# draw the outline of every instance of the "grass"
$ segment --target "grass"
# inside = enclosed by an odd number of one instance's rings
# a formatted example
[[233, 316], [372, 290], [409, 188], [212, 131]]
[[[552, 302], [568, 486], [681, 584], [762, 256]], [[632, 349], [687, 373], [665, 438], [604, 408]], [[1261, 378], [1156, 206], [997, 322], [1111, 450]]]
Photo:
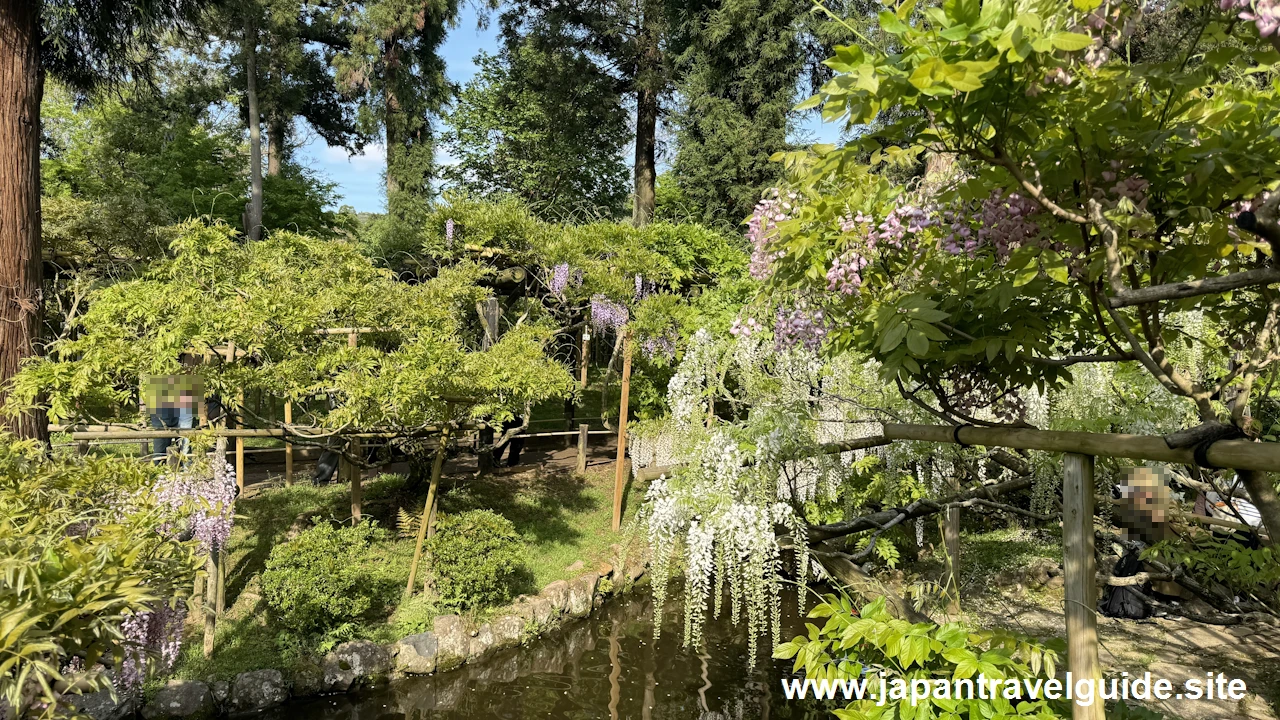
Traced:
[[987, 581], [1001, 570], [1008, 568], [1024, 568], [1039, 557], [1060, 560], [1062, 552], [1062, 542], [1059, 528], [1005, 528], [972, 535], [966, 534], [962, 540], [961, 564], [960, 571], [962, 583], [982, 587], [990, 586]]
[[[293, 486], [267, 489], [237, 502], [237, 522], [228, 546], [226, 612], [217, 629], [213, 658], [202, 657], [202, 627], [194, 617], [189, 621], [187, 638], [174, 675], [183, 679], [230, 680], [237, 673], [258, 668], [287, 668], [295, 662], [300, 649], [282, 646], [258, 589], [259, 577], [273, 548], [287, 540], [291, 532], [309, 527], [313, 519], [343, 521], [350, 517], [350, 493], [346, 485], [315, 486], [301, 483]], [[580, 476], [556, 470], [533, 469], [478, 478], [451, 476], [442, 481], [441, 513], [448, 514], [474, 509], [491, 509], [509, 519], [524, 539], [527, 568], [514, 592], [532, 594], [554, 580], [569, 579], [614, 558], [613, 545], [625, 542], [622, 535], [612, 532], [612, 467]], [[395, 532], [398, 510], [420, 513], [425, 500], [426, 487], [413, 487], [404, 476], [385, 474], [363, 483], [362, 515]], [[359, 629], [356, 636], [386, 643], [429, 626], [435, 608], [417, 598], [399, 614], [396, 607], [388, 607], [384, 616]], [[379, 557], [406, 581], [414, 540], [400, 538], [379, 547]], [[628, 483], [625, 520], [634, 514], [643, 497], [643, 489]], [[494, 608], [482, 608], [475, 619], [490, 615]], [[582, 560], [583, 570], [567, 569]], [[302, 651], [318, 651], [324, 648], [306, 648]]]

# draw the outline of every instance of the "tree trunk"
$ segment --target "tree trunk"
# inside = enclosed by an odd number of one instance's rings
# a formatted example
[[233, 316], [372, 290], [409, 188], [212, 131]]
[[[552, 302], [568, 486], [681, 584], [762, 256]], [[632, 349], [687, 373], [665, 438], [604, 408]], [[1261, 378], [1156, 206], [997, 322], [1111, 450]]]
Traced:
[[280, 175], [283, 161], [287, 152], [287, 118], [278, 110], [268, 112], [268, 152], [267, 175], [274, 177]]
[[659, 39], [659, 10], [654, 2], [646, 0], [642, 6], [641, 31], [638, 41], [640, 45], [640, 60], [636, 78], [637, 92], [636, 128], [634, 171], [635, 188], [634, 193], [633, 224], [638, 227], [646, 225], [652, 220], [656, 201], [656, 128], [659, 109], [658, 99], [660, 90], [661, 62]]
[[252, 14], [247, 13], [244, 46], [246, 68], [249, 140], [250, 146], [251, 198], [247, 217], [245, 231], [250, 240], [261, 240], [263, 217], [263, 198], [261, 122], [257, 92], [256, 59], [258, 32]]
[[383, 51], [384, 77], [384, 116], [383, 121], [385, 132], [386, 188], [389, 211], [391, 211], [391, 197], [401, 189], [395, 161], [399, 153], [399, 146], [404, 140], [401, 132], [400, 101], [395, 88], [395, 80], [399, 64], [399, 43], [396, 37], [387, 38]]
[[[34, 355], [42, 321], [42, 272], [40, 206], [40, 109], [43, 85], [40, 56], [40, 3], [33, 0], [0, 0], [0, 409], [5, 403], [4, 387], [18, 371], [24, 359]], [[0, 414], [0, 429], [8, 429], [21, 438], [47, 439], [47, 419], [39, 410], [14, 419]]]

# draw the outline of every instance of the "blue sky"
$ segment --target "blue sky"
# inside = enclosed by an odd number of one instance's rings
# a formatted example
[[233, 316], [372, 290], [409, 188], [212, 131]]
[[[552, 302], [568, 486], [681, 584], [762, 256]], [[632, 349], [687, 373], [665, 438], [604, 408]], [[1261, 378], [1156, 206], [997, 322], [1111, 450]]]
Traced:
[[[311, 133], [310, 138], [298, 151], [301, 160], [337, 184], [338, 204], [351, 206], [360, 212], [382, 212], [386, 208], [381, 175], [385, 166], [385, 150], [381, 144], [367, 146], [363, 155], [350, 157], [343, 148], [329, 148], [322, 139]], [[452, 81], [460, 85], [470, 80], [478, 69], [473, 60], [479, 51], [496, 52], [498, 45], [496, 25], [492, 23], [485, 29], [479, 28], [476, 9], [468, 2], [462, 8], [458, 25], [451, 31], [443, 47], [447, 74]], [[839, 134], [835, 127], [823, 124], [815, 111], [804, 116], [796, 130], [796, 137], [821, 142], [833, 142]]]

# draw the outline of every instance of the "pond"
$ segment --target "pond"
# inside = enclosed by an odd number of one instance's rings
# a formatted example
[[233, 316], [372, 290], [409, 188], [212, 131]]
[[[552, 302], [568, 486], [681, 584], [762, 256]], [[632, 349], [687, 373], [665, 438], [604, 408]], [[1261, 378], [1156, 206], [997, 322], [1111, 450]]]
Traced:
[[[646, 588], [612, 600], [588, 619], [570, 622], [523, 647], [498, 653], [473, 666], [437, 675], [407, 679], [361, 694], [324, 697], [292, 703], [270, 712], [270, 720], [404, 720], [557, 719], [662, 720], [678, 718], [709, 720], [831, 717], [828, 710], [782, 697], [780, 680], [790, 668], [790, 663], [770, 659], [771, 644], [763, 638], [754, 670], [748, 667], [748, 645], [744, 627], [735, 626], [725, 617], [706, 621], [704, 651], [692, 651], [681, 647], [683, 615], [677, 602], [664, 614], [663, 637], [654, 642], [652, 600]], [[793, 596], [784, 606], [784, 639], [802, 631]]]

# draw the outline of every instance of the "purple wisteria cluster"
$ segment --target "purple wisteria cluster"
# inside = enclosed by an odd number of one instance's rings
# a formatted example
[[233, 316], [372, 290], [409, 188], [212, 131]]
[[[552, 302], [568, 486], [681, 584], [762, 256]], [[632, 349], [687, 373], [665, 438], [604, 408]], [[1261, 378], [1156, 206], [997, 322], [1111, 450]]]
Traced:
[[634, 300], [638, 302], [653, 294], [657, 291], [657, 284], [652, 281], [645, 278], [641, 275], [637, 274], [634, 280], [635, 287]]
[[1234, 10], [1238, 12], [1241, 19], [1254, 22], [1258, 29], [1259, 34], [1263, 37], [1270, 37], [1280, 31], [1280, 3], [1276, 0], [1220, 0], [1221, 10], [1228, 11]]
[[[1016, 193], [1006, 193], [1000, 190], [994, 190], [982, 203], [979, 214], [979, 226], [975, 243], [971, 243], [970, 235], [953, 232], [944, 239], [944, 246], [955, 255], [965, 251], [971, 255], [978, 245], [993, 246], [1000, 257], [1007, 257], [1012, 250], [1037, 239], [1041, 234], [1040, 224], [1032, 219], [1042, 210], [1036, 201]], [[962, 230], [970, 229], [966, 225]]]
[[646, 357], [652, 360], [657, 358], [674, 359], [676, 352], [676, 343], [677, 337], [674, 332], [669, 330], [659, 335], [646, 337], [641, 344], [641, 348]]
[[564, 291], [568, 286], [570, 278], [570, 267], [568, 263], [560, 263], [553, 268], [552, 275], [549, 284], [549, 288], [552, 294], [558, 296], [563, 297]]
[[452, 218], [446, 219], [445, 228], [446, 246], [448, 249], [452, 249], [455, 231], [455, 222]]
[[163, 605], [153, 611], [136, 613], [124, 618], [120, 624], [124, 647], [124, 657], [116, 678], [116, 689], [124, 695], [134, 695], [141, 691], [146, 675], [148, 657], [155, 657], [158, 663], [158, 671], [166, 673], [171, 671], [178, 658], [181, 647], [182, 631], [187, 609], [181, 604], [175, 608]]
[[188, 525], [193, 537], [198, 541], [202, 552], [207, 553], [224, 546], [230, 536], [236, 493], [235, 471], [224, 461], [214, 460], [212, 475], [204, 475], [188, 467], [161, 477], [157, 486], [157, 500], [172, 511], [186, 512]]
[[752, 244], [752, 252], [749, 269], [752, 277], [758, 280], [766, 280], [773, 274], [773, 262], [785, 256], [785, 251], [768, 249], [769, 244], [776, 234], [777, 223], [789, 219], [793, 204], [797, 197], [796, 193], [790, 191], [785, 198], [775, 187], [757, 204], [748, 222], [747, 238]]
[[1109, 164], [1109, 169], [1101, 173], [1102, 180], [1114, 184], [1104, 189], [1114, 198], [1128, 198], [1137, 208], [1145, 210], [1147, 202], [1148, 181], [1138, 175], [1129, 175], [1125, 177], [1120, 177], [1124, 164], [1117, 160], [1112, 160]]
[[610, 328], [617, 330], [626, 325], [629, 320], [629, 313], [626, 307], [618, 303], [614, 302], [604, 295], [598, 294], [591, 297], [591, 324], [594, 329], [601, 331]]
[[799, 345], [811, 351], [816, 351], [821, 347], [828, 333], [828, 321], [822, 309], [812, 306], [804, 300], [799, 300], [793, 308], [779, 307], [776, 313], [774, 332], [776, 346], [781, 350], [791, 348]]

